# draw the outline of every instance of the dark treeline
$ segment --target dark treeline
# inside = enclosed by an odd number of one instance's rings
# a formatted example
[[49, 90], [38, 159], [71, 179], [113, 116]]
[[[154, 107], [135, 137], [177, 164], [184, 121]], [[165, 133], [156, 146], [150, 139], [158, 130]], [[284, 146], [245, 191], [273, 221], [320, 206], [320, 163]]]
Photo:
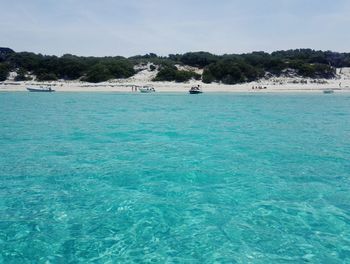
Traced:
[[[283, 74], [292, 74], [297, 76], [315, 78], [331, 78], [335, 76], [335, 67], [350, 67], [350, 53], [340, 53], [328, 51], [317, 51], [309, 49], [300, 49], [284, 51], [277, 51], [272, 53], [256, 52], [245, 54], [227, 54], [219, 56], [206, 52], [191, 52], [183, 54], [171, 54], [165, 57], [160, 57], [153, 53], [126, 58], [122, 57], [84, 57], [67, 54], [60, 57], [37, 54], [26, 52], [15, 52], [8, 48], [0, 48], [0, 81], [6, 80], [10, 71], [17, 71], [16, 81], [31, 79], [29, 75], [35, 76], [38, 81], [47, 81], [60, 79], [71, 80], [80, 80], [90, 82], [100, 82], [118, 78], [127, 78], [136, 74], [135, 65], [151, 63], [151, 70], [159, 70], [154, 81], [170, 81], [183, 82], [193, 79], [202, 79], [204, 83], [219, 82], [227, 84], [233, 84], [256, 80], [269, 75], [279, 76]], [[202, 76], [190, 70], [178, 70], [175, 66], [176, 64], [204, 69]]]
[[0, 64], [1, 66], [10, 70], [17, 71], [17, 80], [25, 80], [28, 73], [36, 76], [37, 80], [41, 81], [45, 81], [61, 79], [70, 80], [81, 79], [82, 81], [95, 82], [100, 82], [115, 78], [126, 78], [135, 74], [133, 65], [128, 59], [121, 57], [105, 57], [101, 58], [93, 57], [80, 57], [68, 54], [59, 57], [55, 56], [47, 56], [26, 52], [19, 52], [19, 53], [8, 51], [6, 52], [0, 52]]

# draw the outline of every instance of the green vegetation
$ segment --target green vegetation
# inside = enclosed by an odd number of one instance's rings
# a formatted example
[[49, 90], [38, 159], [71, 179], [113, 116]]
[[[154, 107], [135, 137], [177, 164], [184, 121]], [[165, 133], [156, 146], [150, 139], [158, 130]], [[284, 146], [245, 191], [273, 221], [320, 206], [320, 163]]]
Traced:
[[[116, 78], [127, 78], [135, 74], [134, 66], [151, 64], [150, 69], [154, 71], [159, 70], [154, 81], [168, 81], [185, 82], [193, 78], [198, 79], [202, 78], [203, 82], [210, 83], [215, 81], [230, 84], [246, 82], [256, 80], [270, 74], [277, 76], [286, 74], [312, 78], [334, 78], [336, 67], [350, 67], [350, 53], [339, 53], [328, 51], [317, 51], [309, 49], [302, 49], [283, 51], [277, 51], [272, 53], [256, 52], [238, 55], [234, 54], [216, 55], [206, 52], [191, 52], [183, 54], [173, 54], [163, 57], [153, 53], [126, 58], [122, 57], [81, 57], [68, 54], [59, 57], [23, 52], [18, 53], [8, 48], [0, 48], [0, 80], [5, 80], [8, 76], [10, 71], [17, 71], [17, 76], [15, 80], [25, 80], [29, 74], [35, 75], [37, 80], [44, 81], [61, 79], [68, 80], [81, 80], [91, 82], [101, 82]], [[175, 65], [184, 65], [203, 68], [203, 76], [191, 71], [178, 70]]]
[[21, 69], [20, 68], [17, 72], [17, 75], [14, 80], [17, 81], [24, 81], [31, 80], [31, 78], [29, 77], [27, 77], [27, 72], [25, 70]]
[[211, 54], [207, 52], [188, 52], [190, 53], [186, 53], [179, 58], [179, 59], [183, 64], [191, 66], [198, 67], [202, 68], [212, 63], [214, 63], [218, 61], [219, 59], [219, 57], [215, 55]]
[[37, 80], [40, 81], [54, 81], [58, 79], [56, 75], [57, 74], [44, 72], [39, 72], [37, 75]]
[[[334, 60], [334, 56], [338, 56], [337, 53], [326, 53], [307, 50], [292, 50], [294, 51], [278, 52], [270, 54], [262, 52], [254, 52], [249, 54], [235, 55], [224, 55], [217, 61], [206, 66], [205, 66], [202, 78], [204, 82], [208, 83], [215, 81], [231, 84], [239, 83], [256, 80], [262, 77], [267, 73], [270, 73], [279, 76], [289, 69], [293, 71], [297, 75], [302, 77], [319, 78], [331, 78], [335, 76], [335, 67], [341, 67], [350, 66], [350, 54], [344, 54], [341, 56], [342, 60]], [[323, 58], [320, 54], [324, 54]]]
[[9, 69], [8, 65], [4, 64], [5, 63], [0, 63], [0, 81], [5, 81], [7, 78], [9, 74]]
[[193, 78], [198, 80], [202, 77], [200, 75], [192, 71], [189, 71], [179, 70], [174, 66], [162, 66], [157, 75], [154, 79], [154, 81], [171, 81], [182, 82], [186, 82]]
[[63, 57], [51, 56], [47, 56], [26, 52], [22, 52], [18, 53], [5, 53], [2, 58], [9, 66], [11, 70], [16, 71], [19, 76], [19, 80], [24, 75], [20, 72], [30, 73], [36, 76], [38, 81], [47, 81], [60, 79], [71, 80], [82, 79], [91, 82], [100, 82], [115, 78], [126, 78], [131, 76], [135, 73], [132, 62], [125, 58], [121, 57], [105, 57], [101, 58], [91, 57], [80, 57], [68, 54], [61, 56]]
[[6, 60], [7, 56], [9, 56], [11, 54], [15, 53], [12, 49], [8, 48], [4, 48], [0, 47], [0, 63]]
[[214, 81], [220, 81], [226, 84], [233, 84], [251, 81], [255, 80], [263, 76], [263, 71], [260, 69], [252, 66], [241, 60], [225, 59], [209, 65], [209, 66], [204, 69], [203, 77], [203, 81], [207, 83]]
[[127, 78], [135, 74], [132, 64], [128, 61], [124, 59], [108, 59], [92, 66], [86, 73], [86, 76], [81, 79], [84, 81], [97, 83], [98, 82], [102, 82], [106, 81], [110, 79], [123, 78]]

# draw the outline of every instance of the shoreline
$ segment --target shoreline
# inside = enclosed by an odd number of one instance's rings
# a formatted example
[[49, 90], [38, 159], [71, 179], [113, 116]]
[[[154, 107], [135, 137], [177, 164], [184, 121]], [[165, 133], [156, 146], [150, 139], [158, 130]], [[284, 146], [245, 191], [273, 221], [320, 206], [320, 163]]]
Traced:
[[49, 85], [57, 92], [110, 92], [133, 93], [141, 93], [139, 92], [132, 91], [132, 86], [135, 85], [139, 86], [148, 85], [153, 86], [158, 93], [171, 92], [187, 93], [192, 86], [200, 84], [204, 93], [283, 93], [287, 92], [300, 93], [318, 93], [331, 88], [336, 93], [345, 93], [350, 92], [350, 88], [348, 87], [341, 88], [332, 83], [324, 84], [280, 84], [276, 85], [268, 83], [261, 85], [265, 89], [252, 89], [252, 87], [260, 86], [256, 83], [250, 83], [231, 85], [220, 84], [216, 83], [208, 84], [204, 84], [200, 82], [184, 83], [163, 82], [159, 83], [154, 82], [134, 83], [133, 84], [127, 83], [122, 84], [112, 83], [89, 84], [76, 82], [56, 82], [47, 83], [33, 82], [19, 82], [15, 84], [14, 82], [4, 83], [0, 83], [0, 92], [27, 92], [26, 87], [37, 86], [45, 86]]
[[0, 92], [10, 92], [27, 91], [25, 87], [30, 87], [51, 86], [56, 92], [111, 92], [136, 93], [133, 88], [135, 86], [151, 86], [155, 88], [156, 92], [161, 93], [166, 92], [179, 93], [187, 93], [192, 86], [200, 85], [204, 93], [272, 93], [283, 93], [287, 92], [298, 93], [318, 93], [328, 89], [332, 89], [337, 93], [345, 93], [350, 92], [350, 68], [337, 68], [337, 77], [332, 79], [318, 79], [304, 78], [296, 76], [275, 76], [268, 78], [263, 78], [256, 81], [232, 85], [219, 83], [215, 82], [208, 84], [198, 80], [192, 80], [186, 83], [166, 82], [156, 82], [152, 81], [155, 73], [146, 69], [140, 71], [132, 77], [125, 79], [115, 79], [99, 83], [90, 83], [77, 80], [62, 80], [42, 82], [34, 81], [16, 81], [12, 78], [0, 83]]

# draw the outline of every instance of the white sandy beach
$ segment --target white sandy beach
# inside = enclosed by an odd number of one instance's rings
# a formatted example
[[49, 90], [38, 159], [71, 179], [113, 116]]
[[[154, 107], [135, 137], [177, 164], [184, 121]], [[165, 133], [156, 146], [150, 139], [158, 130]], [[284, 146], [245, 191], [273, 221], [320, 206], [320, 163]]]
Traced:
[[274, 77], [267, 79], [262, 79], [256, 82], [233, 85], [229, 85], [217, 83], [206, 84], [199, 81], [191, 81], [186, 83], [166, 82], [154, 82], [150, 81], [156, 76], [156, 71], [151, 71], [147, 69], [142, 70], [135, 75], [127, 79], [118, 79], [96, 84], [77, 81], [68, 81], [62, 80], [51, 82], [37, 82], [33, 81], [17, 82], [10, 80], [0, 83], [0, 92], [11, 92], [26, 91], [26, 87], [36, 87], [50, 85], [58, 92], [132, 92], [132, 86], [138, 86], [149, 85], [154, 87], [157, 92], [187, 92], [193, 85], [201, 85], [204, 92], [249, 92], [254, 93], [277, 92], [319, 92], [326, 89], [333, 89], [337, 92], [350, 92], [350, 68], [337, 69], [337, 77], [329, 80], [323, 79], [313, 79], [294, 77]]

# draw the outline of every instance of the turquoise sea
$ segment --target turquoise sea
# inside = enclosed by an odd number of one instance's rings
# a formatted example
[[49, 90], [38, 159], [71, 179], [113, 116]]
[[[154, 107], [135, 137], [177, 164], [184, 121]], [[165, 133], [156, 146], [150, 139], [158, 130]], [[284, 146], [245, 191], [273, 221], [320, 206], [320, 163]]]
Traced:
[[180, 94], [56, 93], [18, 93], [0, 93], [0, 263], [252, 263], [350, 263], [350, 95], [296, 94], [209, 94], [196, 95]]

